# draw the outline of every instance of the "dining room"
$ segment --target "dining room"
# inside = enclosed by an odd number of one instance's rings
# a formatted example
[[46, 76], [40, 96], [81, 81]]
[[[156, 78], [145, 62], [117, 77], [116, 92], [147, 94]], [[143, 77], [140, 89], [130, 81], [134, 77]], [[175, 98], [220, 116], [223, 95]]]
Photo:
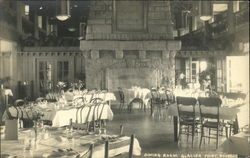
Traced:
[[233, 158], [250, 156], [249, 116], [249, 1], [236, 1], [148, 0], [53, 0], [49, 1], [39, 0], [0, 0], [0, 112], [1, 142], [0, 158], [16, 157], [35, 158], [43, 157], [52, 158], [56, 157], [93, 158], [152, 158], [156, 157], [197, 158]]

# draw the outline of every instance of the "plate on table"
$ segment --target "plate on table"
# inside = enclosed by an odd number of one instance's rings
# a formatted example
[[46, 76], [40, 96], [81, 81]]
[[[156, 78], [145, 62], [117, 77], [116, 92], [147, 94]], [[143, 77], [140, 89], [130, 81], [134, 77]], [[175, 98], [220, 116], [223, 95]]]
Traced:
[[65, 156], [65, 158], [68, 157], [76, 157], [79, 153], [70, 148], [68, 149], [60, 149], [53, 151], [50, 153], [45, 153], [44, 152], [43, 157], [49, 158], [60, 157], [64, 158]]

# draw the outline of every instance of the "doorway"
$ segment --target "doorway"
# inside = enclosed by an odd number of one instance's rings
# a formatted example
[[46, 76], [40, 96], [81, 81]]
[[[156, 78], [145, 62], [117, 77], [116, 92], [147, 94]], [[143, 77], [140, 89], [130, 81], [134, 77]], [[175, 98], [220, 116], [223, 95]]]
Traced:
[[56, 86], [59, 81], [68, 83], [73, 81], [74, 69], [73, 64], [73, 60], [69, 59], [49, 59], [45, 58], [47, 59], [37, 59], [37, 81], [36, 79], [37, 83], [36, 82], [38, 92], [37, 96], [45, 96], [47, 93], [56, 88]]

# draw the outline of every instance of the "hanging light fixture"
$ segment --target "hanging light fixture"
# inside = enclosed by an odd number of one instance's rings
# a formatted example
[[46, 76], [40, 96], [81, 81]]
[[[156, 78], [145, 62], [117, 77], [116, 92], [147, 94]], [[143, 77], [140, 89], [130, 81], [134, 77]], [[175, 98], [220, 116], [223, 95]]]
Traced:
[[211, 1], [209, 0], [202, 0], [200, 1], [199, 2], [199, 15], [201, 20], [203, 21], [207, 21], [211, 19], [213, 15], [213, 6]]
[[70, 19], [70, 4], [69, 0], [56, 0], [58, 1], [57, 12], [56, 18], [61, 21], [64, 21], [68, 19], [69, 17]]

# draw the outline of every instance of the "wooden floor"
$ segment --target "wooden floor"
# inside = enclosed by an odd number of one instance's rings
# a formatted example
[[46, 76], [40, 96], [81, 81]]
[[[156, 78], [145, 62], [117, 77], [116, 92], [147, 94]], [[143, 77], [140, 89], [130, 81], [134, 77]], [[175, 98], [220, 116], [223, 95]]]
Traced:
[[[128, 112], [125, 110], [122, 112], [120, 112], [116, 109], [112, 109], [114, 113], [114, 116], [113, 120], [108, 122], [107, 125], [108, 133], [119, 133], [121, 123], [124, 127], [124, 134], [128, 136], [134, 134], [139, 141], [142, 149], [142, 157], [147, 157], [146, 155], [157, 153], [162, 155], [165, 154], [175, 154], [188, 153], [192, 154], [196, 153], [207, 154], [205, 153], [212, 154], [220, 154], [220, 152], [217, 152], [215, 148], [215, 140], [211, 139], [209, 144], [207, 139], [202, 145], [201, 150], [199, 147], [200, 135], [196, 134], [194, 142], [194, 146], [192, 149], [191, 142], [191, 135], [187, 141], [187, 136], [182, 136], [180, 143], [174, 142], [173, 125], [173, 121], [171, 117], [166, 116], [165, 118], [161, 118], [161, 121], [157, 118], [151, 118], [149, 109], [146, 113], [141, 110], [135, 110], [132, 112]], [[224, 137], [220, 139], [219, 143], [226, 139]]]

